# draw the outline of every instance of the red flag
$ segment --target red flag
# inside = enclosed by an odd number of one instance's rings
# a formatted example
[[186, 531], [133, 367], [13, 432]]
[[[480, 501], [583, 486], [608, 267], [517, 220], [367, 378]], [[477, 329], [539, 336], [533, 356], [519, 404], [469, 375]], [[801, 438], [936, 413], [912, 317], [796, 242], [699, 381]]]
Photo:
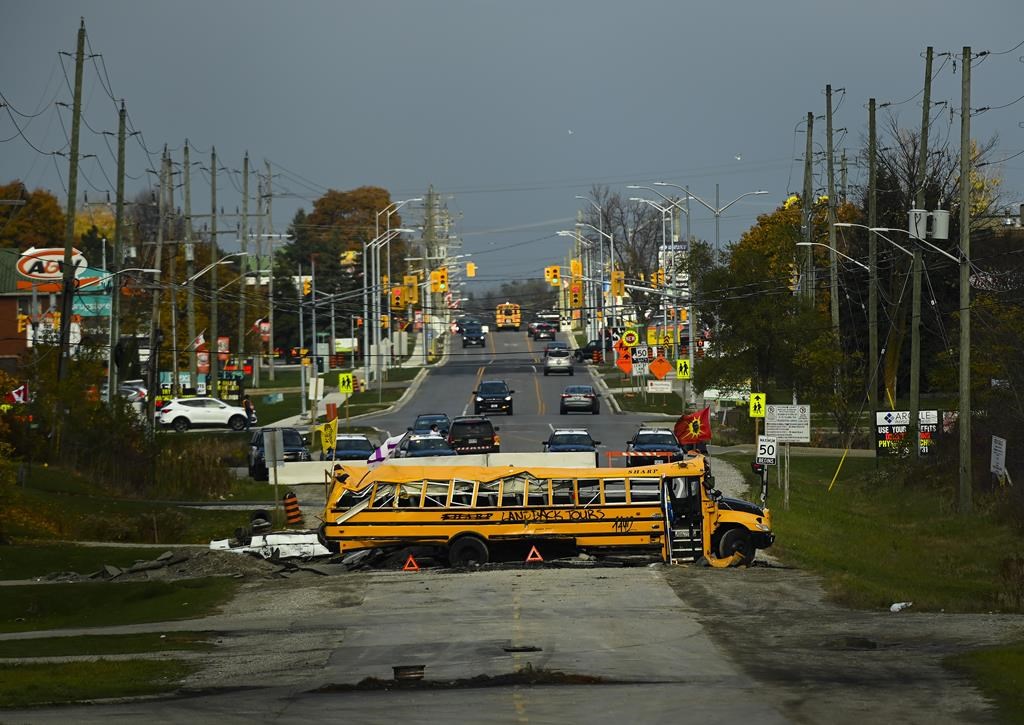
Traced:
[[706, 407], [702, 410], [686, 415], [681, 416], [675, 425], [673, 431], [678, 442], [682, 445], [711, 440], [712, 436], [710, 421], [710, 408]]
[[5, 395], [5, 402], [11, 404], [24, 403], [28, 402], [28, 388], [27, 384], [24, 384]]

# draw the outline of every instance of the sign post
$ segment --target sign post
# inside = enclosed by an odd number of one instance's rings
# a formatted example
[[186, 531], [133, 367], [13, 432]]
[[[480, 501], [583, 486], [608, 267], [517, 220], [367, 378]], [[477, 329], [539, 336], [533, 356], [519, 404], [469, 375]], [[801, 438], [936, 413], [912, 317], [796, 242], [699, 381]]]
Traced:
[[776, 438], [763, 435], [759, 435], [755, 462], [761, 465], [761, 499], [762, 505], [766, 504], [768, 484], [768, 465], [777, 465], [777, 442]]
[[790, 405], [770, 404], [766, 406], [765, 425], [765, 435], [775, 437], [778, 442], [785, 444], [783, 460], [780, 470], [783, 487], [783, 507], [788, 511], [789, 505], [790, 453], [790, 442], [805, 443], [810, 443], [810, 405]]

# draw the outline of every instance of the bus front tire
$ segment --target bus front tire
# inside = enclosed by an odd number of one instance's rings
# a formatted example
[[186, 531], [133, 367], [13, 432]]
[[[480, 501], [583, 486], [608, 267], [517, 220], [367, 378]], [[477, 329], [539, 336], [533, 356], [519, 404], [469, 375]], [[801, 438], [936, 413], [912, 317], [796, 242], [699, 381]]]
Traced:
[[737, 564], [747, 566], [752, 562], [756, 554], [756, 550], [752, 543], [749, 533], [742, 529], [734, 528], [726, 531], [722, 536], [719, 542], [719, 558], [731, 558], [735, 553], [739, 553], [743, 556]]
[[449, 563], [456, 567], [466, 567], [474, 565], [482, 565], [487, 563], [489, 559], [489, 552], [486, 542], [474, 536], [462, 536], [450, 544], [448, 554]]

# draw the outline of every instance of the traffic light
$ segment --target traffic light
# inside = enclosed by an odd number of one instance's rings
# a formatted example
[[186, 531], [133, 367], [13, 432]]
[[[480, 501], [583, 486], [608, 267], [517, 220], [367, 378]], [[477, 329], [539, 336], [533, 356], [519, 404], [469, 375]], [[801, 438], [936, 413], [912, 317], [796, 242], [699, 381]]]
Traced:
[[551, 267], [551, 275], [549, 281], [552, 286], [560, 287], [560, 267], [556, 265]]
[[611, 294], [616, 297], [625, 295], [625, 272], [621, 270], [615, 270], [612, 272], [611, 283]]
[[665, 271], [663, 268], [659, 268], [654, 276], [654, 287], [663, 288], [665, 287]]
[[476, 276], [476, 265], [472, 262], [468, 262], [466, 265], [466, 274], [467, 278], [471, 278]]
[[440, 291], [440, 276], [439, 271], [435, 270], [430, 272], [430, 290], [432, 293], [436, 293]]
[[419, 280], [416, 275], [404, 275], [403, 278], [404, 296], [406, 305], [414, 305], [418, 300], [418, 284]]
[[583, 307], [583, 302], [582, 283], [578, 280], [574, 279], [570, 285], [570, 293], [569, 297], [570, 307], [575, 309], [579, 309]]
[[29, 321], [28, 315], [19, 313], [17, 316], [17, 331], [20, 333], [25, 331], [28, 325]]
[[356, 326], [360, 328], [363, 326], [363, 318], [360, 316], [355, 318], [356, 322]]
[[582, 263], [580, 259], [570, 259], [570, 267], [571, 275], [575, 277], [582, 277]]
[[448, 292], [448, 271], [446, 267], [443, 267], [438, 270], [439, 292]]
[[391, 291], [391, 309], [396, 310], [401, 310], [405, 309], [406, 303], [403, 287], [393, 287]]
[[303, 296], [307, 296], [311, 294], [312, 289], [312, 285], [311, 280], [307, 279], [303, 279], [302, 286], [303, 284]]
[[389, 287], [390, 280], [388, 275], [382, 275], [382, 287], [386, 289], [387, 288]]
[[382, 314], [380, 321], [380, 326], [383, 330], [389, 328], [390, 319], [390, 315], [386, 314]]

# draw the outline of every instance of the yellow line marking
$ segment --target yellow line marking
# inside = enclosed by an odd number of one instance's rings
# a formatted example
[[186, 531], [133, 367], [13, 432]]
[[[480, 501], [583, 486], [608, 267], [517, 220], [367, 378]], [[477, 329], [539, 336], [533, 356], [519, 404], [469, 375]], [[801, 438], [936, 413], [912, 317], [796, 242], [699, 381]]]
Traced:
[[538, 360], [536, 356], [532, 347], [532, 342], [530, 337], [528, 333], [524, 333], [526, 339], [528, 352], [529, 352], [531, 357], [531, 361], [536, 364]]
[[[473, 390], [477, 390], [481, 381], [483, 374], [485, 370], [485, 366], [480, 366], [475, 377], [474, 385], [473, 386]], [[475, 396], [472, 391], [469, 397], [469, 401], [471, 404], [475, 403]]]
[[494, 339], [494, 335], [489, 333], [488, 336], [490, 343], [492, 354], [496, 354], [496, 349]]
[[532, 380], [534, 380], [537, 400], [538, 411], [538, 415], [544, 415], [545, 411], [545, 405], [541, 393], [540, 385], [539, 381], [539, 377], [535, 376]]

